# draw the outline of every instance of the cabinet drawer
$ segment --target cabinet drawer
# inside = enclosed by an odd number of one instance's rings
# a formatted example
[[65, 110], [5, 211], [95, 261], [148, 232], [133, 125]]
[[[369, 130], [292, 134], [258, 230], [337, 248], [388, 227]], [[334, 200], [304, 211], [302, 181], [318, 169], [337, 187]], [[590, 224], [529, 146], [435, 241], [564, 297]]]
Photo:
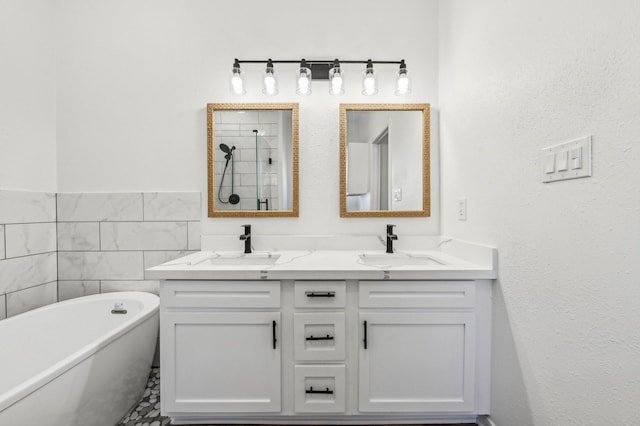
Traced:
[[344, 413], [346, 405], [346, 378], [344, 365], [311, 365], [307, 366], [295, 365], [295, 377], [294, 394], [295, 412], [300, 413]]
[[161, 302], [164, 307], [224, 308], [279, 308], [281, 304], [279, 281], [171, 281], [162, 283], [160, 290]]
[[294, 293], [295, 303], [295, 307], [300, 308], [344, 308], [346, 304], [346, 293], [344, 281], [296, 281]]
[[359, 307], [364, 308], [473, 308], [475, 303], [475, 287], [473, 281], [359, 281]]
[[341, 312], [335, 313], [298, 313], [294, 314], [294, 351], [296, 361], [343, 361], [345, 358], [345, 314]]

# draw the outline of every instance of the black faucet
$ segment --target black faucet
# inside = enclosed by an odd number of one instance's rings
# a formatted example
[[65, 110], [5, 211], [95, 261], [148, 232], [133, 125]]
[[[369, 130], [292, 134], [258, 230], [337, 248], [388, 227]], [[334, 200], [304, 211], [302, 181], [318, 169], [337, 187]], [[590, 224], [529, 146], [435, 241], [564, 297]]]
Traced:
[[243, 228], [244, 226], [244, 234], [240, 235], [239, 239], [244, 241], [244, 253], [247, 254], [251, 253], [251, 225], [249, 224], [242, 225]]
[[386, 226], [387, 231], [386, 232], [386, 253], [393, 253], [393, 240], [397, 240], [398, 236], [397, 235], [393, 233], [393, 227], [396, 225], [388, 224]]

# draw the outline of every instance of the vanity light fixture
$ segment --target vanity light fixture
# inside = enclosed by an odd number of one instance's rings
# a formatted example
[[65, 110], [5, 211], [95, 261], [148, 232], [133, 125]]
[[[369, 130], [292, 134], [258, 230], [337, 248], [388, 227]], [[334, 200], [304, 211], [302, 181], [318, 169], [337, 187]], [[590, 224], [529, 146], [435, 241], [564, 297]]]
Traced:
[[263, 80], [263, 93], [267, 95], [275, 95], [278, 93], [277, 82], [272, 60], [268, 59]]
[[397, 76], [395, 94], [401, 96], [411, 93], [411, 83], [404, 59], [397, 61], [352, 60], [348, 61], [332, 60], [274, 60], [270, 59], [264, 60], [243, 60], [235, 59], [231, 74], [230, 87], [232, 92], [237, 95], [242, 95], [246, 93], [243, 74], [240, 68], [240, 63], [267, 64], [263, 76], [263, 87], [262, 92], [267, 95], [278, 95], [278, 82], [274, 64], [299, 64], [296, 74], [296, 93], [300, 95], [310, 95], [312, 91], [312, 80], [329, 80], [329, 93], [333, 95], [340, 95], [345, 93], [344, 64], [366, 64], [362, 81], [362, 94], [368, 96], [375, 95], [378, 91], [377, 72], [374, 68], [374, 64], [379, 65], [391, 64], [400, 66]]

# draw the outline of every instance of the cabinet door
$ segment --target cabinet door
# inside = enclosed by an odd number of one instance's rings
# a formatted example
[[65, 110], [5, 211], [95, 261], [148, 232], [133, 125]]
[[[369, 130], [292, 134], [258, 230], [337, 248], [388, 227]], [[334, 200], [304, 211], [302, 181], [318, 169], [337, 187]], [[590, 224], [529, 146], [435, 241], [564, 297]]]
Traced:
[[165, 413], [188, 412], [279, 412], [281, 408], [281, 384], [280, 317], [280, 312], [253, 313], [181, 312], [166, 312], [162, 320], [165, 326], [163, 331], [161, 360], [162, 374], [162, 408]]
[[474, 365], [475, 320], [472, 313], [360, 313], [359, 389], [359, 411], [364, 412], [463, 412], [470, 412], [475, 409], [474, 392]]

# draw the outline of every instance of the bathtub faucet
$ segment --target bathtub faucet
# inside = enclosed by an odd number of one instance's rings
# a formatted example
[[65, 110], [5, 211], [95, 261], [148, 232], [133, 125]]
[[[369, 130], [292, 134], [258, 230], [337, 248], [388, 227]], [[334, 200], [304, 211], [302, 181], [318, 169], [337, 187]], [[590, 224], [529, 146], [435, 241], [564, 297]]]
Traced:
[[249, 224], [242, 225], [243, 228], [244, 226], [244, 234], [240, 234], [240, 240], [244, 240], [244, 253], [249, 255], [252, 251], [251, 250], [251, 225]]
[[126, 314], [127, 312], [126, 308], [125, 310], [124, 307], [124, 306], [122, 302], [115, 302], [114, 305], [113, 309], [111, 311], [112, 314]]
[[393, 253], [393, 240], [397, 240], [398, 236], [397, 235], [393, 233], [393, 227], [396, 225], [388, 224], [386, 226], [386, 253]]

